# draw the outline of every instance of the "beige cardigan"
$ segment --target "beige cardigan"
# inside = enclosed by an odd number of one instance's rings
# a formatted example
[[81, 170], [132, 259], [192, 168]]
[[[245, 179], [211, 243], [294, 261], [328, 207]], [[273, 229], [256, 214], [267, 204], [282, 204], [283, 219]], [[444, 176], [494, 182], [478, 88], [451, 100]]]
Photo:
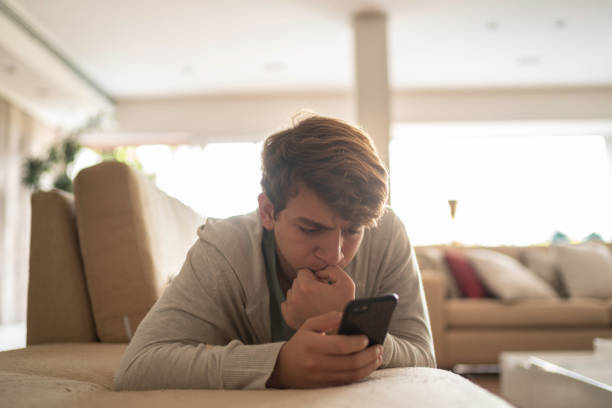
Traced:
[[[284, 342], [271, 343], [269, 292], [261, 243], [263, 230], [257, 212], [224, 220], [209, 219], [198, 230], [199, 240], [193, 245], [179, 274], [140, 324], [123, 358], [114, 381], [114, 390], [140, 390], [174, 388], [263, 389], [272, 372], [279, 352]], [[384, 343], [383, 367], [422, 366], [435, 366], [432, 338], [420, 275], [414, 254], [401, 221], [388, 208], [377, 227], [366, 231], [358, 253], [345, 270], [356, 283], [356, 298], [369, 297], [396, 292], [400, 299]]]

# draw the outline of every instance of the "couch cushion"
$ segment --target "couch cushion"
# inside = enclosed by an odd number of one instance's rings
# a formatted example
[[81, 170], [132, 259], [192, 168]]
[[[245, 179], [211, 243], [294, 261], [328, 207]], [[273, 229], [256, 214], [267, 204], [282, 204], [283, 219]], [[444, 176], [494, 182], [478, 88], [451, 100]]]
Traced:
[[553, 247], [557, 256], [564, 282], [571, 296], [597, 297], [607, 299], [612, 297], [612, 253], [608, 247], [604, 245], [596, 243], [588, 243], [580, 245], [557, 245]]
[[415, 248], [415, 252], [421, 271], [428, 270], [440, 272], [444, 275], [447, 291], [446, 296], [452, 298], [456, 298], [462, 295], [461, 291], [445, 260], [445, 256], [444, 251], [439, 248], [431, 247], [421, 247]]
[[485, 287], [497, 297], [506, 300], [511, 300], [527, 298], [553, 298], [557, 296], [553, 289], [545, 282], [539, 278], [521, 264], [515, 259], [499, 252], [483, 249], [474, 249], [465, 252]]
[[539, 277], [548, 283], [560, 297], [569, 297], [563, 281], [557, 259], [553, 251], [548, 247], [533, 247], [527, 247], [521, 254], [521, 260], [526, 266], [530, 270]]
[[30, 375], [83, 382], [96, 385], [108, 390], [112, 387], [113, 377], [125, 350], [127, 344], [106, 344], [94, 342], [90, 343], [67, 343], [49, 344], [30, 346], [24, 349], [13, 350], [0, 353], [0, 372], [13, 374]]
[[[74, 380], [64, 377], [55, 377], [38, 374], [13, 373], [2, 368], [4, 355], [0, 352], [0, 399], [4, 407], [59, 407], [63, 408], [80, 407], [144, 407], [151, 408], [174, 407], [252, 407], [283, 408], [289, 406], [296, 408], [333, 408], [338, 407], [367, 408], [381, 406], [388, 408], [405, 407], [408, 394], [410, 406], [442, 407], [457, 406], [508, 408], [509, 404], [464, 378], [445, 370], [417, 367], [377, 370], [367, 379], [345, 386], [303, 390], [168, 390], [129, 392], [114, 392], [99, 384], [85, 380]], [[96, 370], [100, 367], [81, 367], [83, 371]]]
[[[20, 374], [9, 372], [0, 371], [0, 402], [2, 402], [3, 406], [15, 408], [26, 407], [30, 408], [37, 407], [43, 407], [47, 408], [56, 407], [66, 408], [69, 403], [82, 395], [86, 398], [91, 398], [94, 392], [105, 390], [101, 386], [91, 383], [60, 378], [43, 376], [32, 374]], [[91, 402], [85, 403], [81, 402], [81, 406], [93, 406]]]
[[477, 327], [487, 328], [506, 327], [532, 327], [536, 328], [549, 327], [605, 327], [609, 325], [609, 312], [607, 303], [601, 300], [584, 298], [562, 299], [528, 299], [511, 303], [505, 303], [490, 299], [450, 299], [446, 303], [447, 326], [460, 328]]
[[445, 251], [445, 260], [463, 295], [472, 298], [481, 298], [487, 295], [486, 291], [481, 282], [475, 270], [463, 253], [456, 251]]
[[34, 193], [31, 197], [32, 212], [27, 320], [27, 345], [55, 342], [84, 342], [97, 340], [90, 301], [86, 285], [79, 245], [75, 215], [73, 195], [55, 191]]
[[190, 208], [156, 188], [153, 182], [134, 169], [118, 162], [105, 162], [81, 171], [74, 181], [75, 201], [81, 250], [98, 336], [102, 342], [121, 342], [129, 339], [144, 316], [159, 297], [172, 276], [178, 273], [185, 259], [187, 251], [196, 240], [196, 230], [205, 220]]

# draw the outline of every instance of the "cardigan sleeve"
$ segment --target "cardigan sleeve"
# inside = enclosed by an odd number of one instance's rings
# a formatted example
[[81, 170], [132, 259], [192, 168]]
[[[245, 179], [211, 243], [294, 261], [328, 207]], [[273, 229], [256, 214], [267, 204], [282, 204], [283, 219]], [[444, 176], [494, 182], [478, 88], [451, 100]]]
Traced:
[[263, 389], [274, 368], [282, 342], [253, 345], [247, 317], [244, 311], [244, 294], [232, 268], [224, 257], [212, 246], [199, 240], [191, 249], [181, 271], [140, 324], [125, 353], [115, 377], [113, 389], [120, 390], [185, 389]]
[[381, 259], [380, 270], [382, 274], [378, 290], [379, 294], [395, 293], [399, 294], [399, 301], [393, 316], [384, 344], [384, 351], [382, 368], [417, 366], [435, 367], [436, 364], [429, 318], [420, 273], [414, 252], [402, 223], [396, 215], [389, 209], [388, 217], [384, 222], [388, 224], [382, 228], [384, 232], [384, 237], [378, 237], [379, 241], [387, 243]]

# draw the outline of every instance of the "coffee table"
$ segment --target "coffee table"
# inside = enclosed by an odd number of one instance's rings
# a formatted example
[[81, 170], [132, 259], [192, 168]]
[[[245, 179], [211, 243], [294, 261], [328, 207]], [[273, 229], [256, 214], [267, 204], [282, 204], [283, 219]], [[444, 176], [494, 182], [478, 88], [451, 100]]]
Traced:
[[501, 392], [504, 397], [513, 403], [523, 408], [558, 407], [612, 407], [612, 355], [606, 352], [588, 351], [535, 351], [533, 352], [505, 352], [501, 354], [500, 363], [501, 372], [500, 376]]

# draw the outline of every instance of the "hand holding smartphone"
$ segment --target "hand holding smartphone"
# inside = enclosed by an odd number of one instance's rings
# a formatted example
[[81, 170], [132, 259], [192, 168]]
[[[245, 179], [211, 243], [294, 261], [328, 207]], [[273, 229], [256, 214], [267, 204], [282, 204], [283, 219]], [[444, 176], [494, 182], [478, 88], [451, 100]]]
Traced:
[[367, 336], [369, 340], [368, 347], [377, 344], [382, 345], [386, 336], [393, 312], [397, 304], [399, 298], [397, 294], [392, 294], [370, 298], [365, 298], [354, 300], [348, 303], [345, 308], [338, 333], [344, 335], [362, 334]]

